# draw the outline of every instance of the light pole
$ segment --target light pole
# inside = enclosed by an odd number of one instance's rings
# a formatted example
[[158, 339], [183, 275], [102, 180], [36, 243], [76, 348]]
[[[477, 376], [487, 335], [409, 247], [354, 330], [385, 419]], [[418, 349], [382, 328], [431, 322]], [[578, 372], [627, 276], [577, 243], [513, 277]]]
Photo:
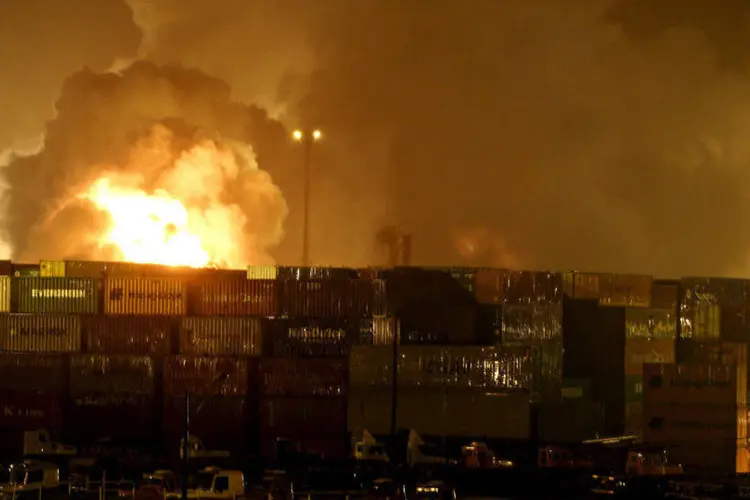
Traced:
[[311, 174], [311, 154], [313, 144], [322, 138], [322, 134], [320, 130], [316, 129], [305, 132], [299, 129], [292, 132], [292, 138], [304, 147], [304, 181], [303, 234], [303, 246], [302, 265], [306, 267], [310, 265], [309, 250], [309, 218], [310, 196]]

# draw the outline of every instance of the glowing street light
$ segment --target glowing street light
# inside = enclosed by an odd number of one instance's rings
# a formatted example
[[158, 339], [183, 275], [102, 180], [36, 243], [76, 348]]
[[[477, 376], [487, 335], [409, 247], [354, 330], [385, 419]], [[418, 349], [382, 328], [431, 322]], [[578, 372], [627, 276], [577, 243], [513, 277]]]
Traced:
[[308, 132], [302, 130], [298, 129], [292, 132], [293, 141], [303, 144], [304, 148], [304, 189], [303, 230], [303, 245], [302, 266], [310, 266], [309, 251], [309, 217], [311, 173], [311, 160], [312, 144], [318, 141], [322, 138], [322, 132], [318, 129], [314, 129]]

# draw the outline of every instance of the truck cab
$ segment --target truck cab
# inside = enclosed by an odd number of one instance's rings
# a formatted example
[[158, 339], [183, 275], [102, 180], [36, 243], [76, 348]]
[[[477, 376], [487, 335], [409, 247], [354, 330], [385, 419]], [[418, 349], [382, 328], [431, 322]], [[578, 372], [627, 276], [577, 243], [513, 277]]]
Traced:
[[499, 459], [492, 450], [488, 447], [486, 443], [480, 442], [472, 442], [462, 447], [463, 464], [466, 469], [485, 469], [508, 468], [513, 467], [514, 463], [510, 460]]
[[54, 464], [36, 461], [27, 461], [22, 463], [3, 466], [0, 472], [0, 495], [4, 498], [16, 498], [24, 493], [35, 492], [35, 496], [41, 495], [43, 490], [45, 495], [54, 497], [56, 492], [62, 498], [59, 470]]
[[390, 459], [383, 444], [377, 442], [377, 440], [365, 429], [362, 433], [361, 439], [354, 442], [353, 445], [352, 455], [357, 460], [367, 460], [389, 462]]
[[[195, 499], [203, 498], [216, 499], [232, 499], [245, 494], [245, 481], [244, 474], [238, 470], [225, 470], [214, 467], [207, 467], [197, 473], [195, 487], [188, 489], [188, 498]], [[180, 497], [179, 493], [174, 492], [167, 495], [166, 497], [175, 499]]]
[[439, 454], [436, 448], [424, 442], [414, 429], [410, 430], [407, 446], [407, 464], [411, 467], [423, 465], [448, 464], [447, 458]]
[[73, 446], [66, 445], [53, 441], [48, 431], [41, 429], [33, 431], [28, 431], [24, 432], [23, 440], [23, 452], [24, 456], [39, 456], [58, 455], [73, 456], [77, 454], [77, 449]]

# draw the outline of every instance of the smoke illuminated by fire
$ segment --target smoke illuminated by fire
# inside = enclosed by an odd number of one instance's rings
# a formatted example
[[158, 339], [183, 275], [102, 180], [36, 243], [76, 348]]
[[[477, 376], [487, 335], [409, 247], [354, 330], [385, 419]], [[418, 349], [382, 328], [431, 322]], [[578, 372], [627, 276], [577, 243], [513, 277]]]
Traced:
[[130, 262], [199, 267], [207, 266], [241, 268], [249, 264], [265, 264], [271, 261], [265, 249], [280, 239], [286, 205], [280, 192], [266, 173], [258, 170], [250, 146], [202, 140], [175, 157], [171, 147], [172, 132], [162, 126], [157, 126], [133, 150], [125, 172], [112, 169], [103, 172], [77, 195], [77, 199], [85, 200], [105, 215], [106, 222], [95, 239], [102, 256], [114, 253], [116, 258]]

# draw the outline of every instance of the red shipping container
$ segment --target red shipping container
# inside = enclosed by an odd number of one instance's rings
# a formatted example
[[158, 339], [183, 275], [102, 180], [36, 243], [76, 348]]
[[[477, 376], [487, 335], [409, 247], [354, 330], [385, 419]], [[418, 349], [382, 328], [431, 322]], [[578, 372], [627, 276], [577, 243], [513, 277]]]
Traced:
[[250, 373], [249, 360], [241, 358], [223, 357], [208, 357], [172, 356], [165, 359], [164, 370], [164, 395], [184, 395], [187, 391], [192, 395], [243, 395], [247, 393]]
[[34, 390], [29, 387], [29, 392], [21, 392], [4, 390], [0, 391], [0, 430], [29, 430], [44, 429], [49, 430], [61, 428], [63, 423], [62, 404], [62, 396], [58, 393], [30, 392]]
[[259, 418], [261, 433], [264, 439], [286, 438], [294, 440], [318, 440], [345, 436], [347, 432], [347, 399], [343, 397], [319, 397], [315, 398], [272, 398], [262, 399], [260, 403]]
[[232, 278], [230, 279], [212, 279], [201, 282], [198, 286], [190, 305], [193, 315], [218, 316], [276, 316], [276, 280], [249, 280], [245, 278]]
[[[252, 427], [252, 417], [255, 413], [248, 399], [244, 397], [223, 397], [219, 396], [197, 397], [190, 396], [190, 433], [199, 438], [207, 449], [236, 451], [245, 448], [247, 444], [248, 429]], [[184, 396], [167, 396], [164, 401], [162, 426], [168, 449], [177, 451], [184, 432], [184, 423], [185, 401]]]
[[153, 396], [91, 394], [72, 397], [69, 408], [67, 430], [76, 442], [85, 442], [92, 443], [104, 438], [142, 438], [155, 436], [154, 429], [156, 406]]
[[348, 383], [348, 364], [347, 360], [290, 358], [262, 359], [259, 367], [261, 390], [262, 394], [269, 396], [340, 396], [346, 394]]
[[0, 389], [23, 391], [34, 390], [44, 392], [52, 392], [59, 393], [65, 391], [67, 382], [66, 363], [65, 356], [58, 354], [18, 353], [0, 353]]
[[170, 351], [170, 340], [172, 332], [177, 329], [177, 319], [163, 316], [152, 317], [144, 316], [94, 316], [84, 323], [84, 329], [86, 333], [88, 353], [119, 354], [168, 355]]

